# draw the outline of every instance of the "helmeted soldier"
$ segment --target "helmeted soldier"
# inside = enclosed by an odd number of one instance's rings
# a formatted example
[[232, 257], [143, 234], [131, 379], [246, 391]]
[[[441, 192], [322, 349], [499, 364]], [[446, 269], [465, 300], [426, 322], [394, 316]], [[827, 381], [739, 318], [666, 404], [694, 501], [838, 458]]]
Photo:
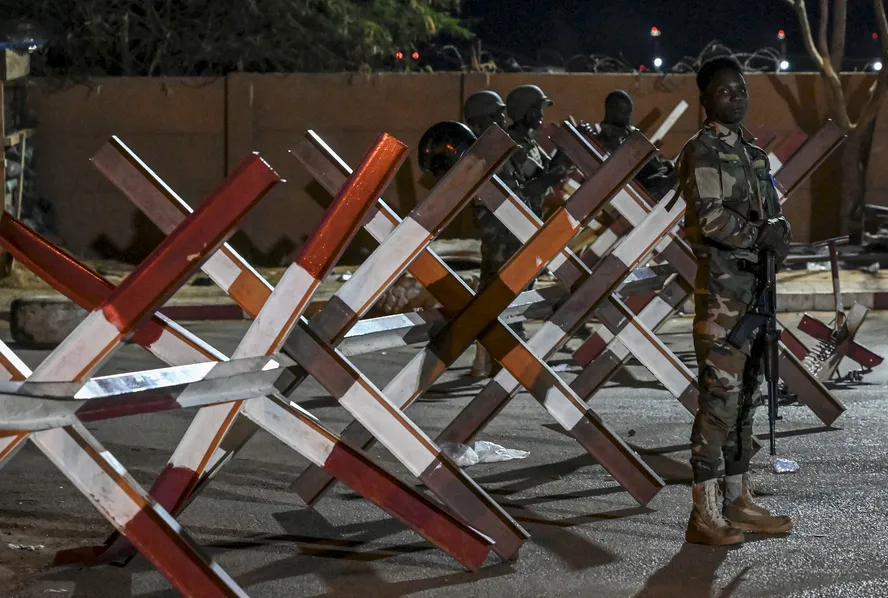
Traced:
[[421, 169], [437, 178], [444, 176], [458, 161], [461, 157], [476, 141], [475, 135], [465, 124], [454, 121], [442, 121], [432, 126], [423, 134], [417, 147], [418, 161]]
[[[474, 132], [465, 124], [452, 121], [443, 121], [434, 125], [424, 133], [418, 145], [418, 159], [421, 169], [437, 178], [441, 177], [451, 168], [476, 140]], [[495, 279], [498, 271], [505, 263], [521, 246], [517, 238], [484, 206], [476, 200], [473, 209], [474, 222], [481, 240], [481, 269], [478, 292], [482, 290]], [[484, 377], [489, 376], [500, 368], [480, 344], [476, 344], [475, 360], [472, 367], [472, 375]], [[524, 333], [523, 326], [519, 323], [510, 326], [522, 337]], [[507, 170], [512, 167], [507, 162], [502, 168]], [[492, 120], [487, 126], [495, 124]]]
[[510, 161], [520, 179], [513, 189], [529, 206], [537, 216], [542, 217], [542, 207], [543, 201], [551, 187], [562, 181], [566, 173], [565, 167], [560, 157], [553, 160], [543, 149], [537, 139], [537, 133], [543, 124], [545, 108], [555, 103], [546, 96], [542, 89], [535, 85], [522, 85], [511, 91], [506, 100], [506, 112], [512, 123], [506, 130], [520, 148], [512, 155]]
[[[520, 247], [521, 243], [477, 198], [473, 205], [473, 221], [481, 242], [481, 261], [478, 293], [495, 279], [499, 270]], [[474, 134], [480, 136], [493, 124], [504, 128], [506, 104], [498, 94], [492, 91], [486, 90], [469, 95], [464, 106], [464, 119]], [[475, 357], [470, 374], [475, 377], [486, 377], [494, 374], [499, 368], [482, 346], [476, 343]], [[526, 203], [524, 196], [519, 191], [525, 180], [514, 162], [509, 159], [496, 174]], [[524, 327], [519, 323], [511, 326], [520, 336], [524, 337]]]
[[[605, 98], [605, 114], [603, 120], [595, 125], [582, 124], [580, 129], [595, 140], [611, 154], [637, 129], [631, 123], [635, 104], [629, 94], [621, 90], [614, 90]], [[676, 186], [676, 172], [672, 162], [657, 154], [636, 174], [636, 180], [658, 201]]]
[[[727, 343], [727, 337], [745, 313], [754, 305], [760, 277], [760, 253], [765, 250], [773, 251], [780, 260], [787, 255], [792, 230], [782, 214], [766, 153], [743, 137], [740, 127], [748, 106], [748, 92], [739, 62], [726, 56], [705, 63], [697, 73], [697, 83], [707, 118], [701, 130], [684, 146], [677, 167], [680, 189], [687, 202], [686, 233], [699, 262], [696, 284], [693, 337], [698, 367], [699, 404], [691, 434], [691, 463], [694, 475], [693, 506], [686, 534], [687, 542], [717, 545], [742, 543], [743, 532], [784, 533], [792, 529], [790, 517], [774, 515], [754, 502], [747, 474], [752, 453], [753, 413], [760, 402], [763, 361], [763, 335], [755, 335], [739, 350]], [[720, 461], [724, 459], [724, 496], [721, 489]]]
[[493, 123], [504, 129], [506, 128], [506, 120], [505, 115], [506, 105], [498, 93], [488, 90], [482, 90], [471, 95], [466, 99], [463, 110], [465, 122], [476, 136], [481, 136]]

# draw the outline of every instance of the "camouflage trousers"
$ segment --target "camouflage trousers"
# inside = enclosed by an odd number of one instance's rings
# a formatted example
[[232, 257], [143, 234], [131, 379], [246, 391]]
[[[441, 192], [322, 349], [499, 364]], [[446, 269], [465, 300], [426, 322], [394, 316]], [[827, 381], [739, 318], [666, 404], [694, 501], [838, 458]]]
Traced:
[[[510, 239], [501, 234], [486, 240], [482, 232], [481, 257], [481, 262], [478, 294], [482, 291], [492, 282], [496, 279], [500, 269], [517, 251], [522, 244], [514, 237]], [[525, 333], [523, 323], [509, 325], [521, 338], [525, 340]], [[532, 282], [528, 288], [532, 288]]]
[[[481, 259], [478, 294], [482, 291], [492, 282], [496, 279], [499, 271], [505, 264], [520, 248], [522, 244], [496, 217], [484, 208], [476, 207], [475, 214], [475, 224], [481, 240]], [[523, 323], [509, 325], [521, 338], [525, 338]], [[526, 288], [530, 289], [534, 286], [532, 281]]]
[[760, 388], [763, 378], [763, 351], [761, 334], [748, 340], [740, 350], [727, 343], [727, 336], [749, 307], [745, 302], [707, 294], [697, 294], [695, 298], [696, 310], [693, 333], [694, 344], [699, 370], [698, 378], [699, 402], [691, 434], [691, 463], [696, 484], [719, 477], [720, 462], [723, 457], [725, 476], [747, 473], [753, 452], [753, 419], [755, 410], [761, 402]]

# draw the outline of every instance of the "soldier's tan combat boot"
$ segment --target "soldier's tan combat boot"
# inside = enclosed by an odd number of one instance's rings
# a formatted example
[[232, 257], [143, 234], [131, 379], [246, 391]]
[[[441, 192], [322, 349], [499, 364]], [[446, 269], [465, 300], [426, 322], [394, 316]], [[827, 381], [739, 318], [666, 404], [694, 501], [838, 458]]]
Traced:
[[719, 480], [714, 479], [698, 484], [693, 484], [693, 506], [686, 533], [686, 541], [690, 543], [718, 546], [739, 544], [743, 542], [743, 532], [735, 527], [722, 515], [723, 498], [719, 484]]
[[791, 532], [793, 523], [789, 516], [774, 516], [766, 509], [756, 504], [753, 499], [751, 484], [748, 473], [725, 477], [725, 500], [723, 510], [724, 516], [737, 528], [746, 532], [768, 534], [778, 534]]
[[475, 345], [476, 348], [474, 360], [470, 372], [470, 376], [474, 378], [486, 378], [494, 376], [500, 371], [501, 365], [495, 360], [493, 360], [487, 351], [481, 344], [476, 342]]

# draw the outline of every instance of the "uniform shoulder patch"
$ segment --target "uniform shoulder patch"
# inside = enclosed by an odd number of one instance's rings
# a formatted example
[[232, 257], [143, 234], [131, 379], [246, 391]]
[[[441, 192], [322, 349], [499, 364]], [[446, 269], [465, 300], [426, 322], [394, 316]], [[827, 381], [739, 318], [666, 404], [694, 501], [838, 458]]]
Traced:
[[722, 187], [720, 174], [718, 169], [712, 166], [699, 166], [694, 169], [694, 176], [697, 189], [700, 198], [717, 198], [722, 196]]

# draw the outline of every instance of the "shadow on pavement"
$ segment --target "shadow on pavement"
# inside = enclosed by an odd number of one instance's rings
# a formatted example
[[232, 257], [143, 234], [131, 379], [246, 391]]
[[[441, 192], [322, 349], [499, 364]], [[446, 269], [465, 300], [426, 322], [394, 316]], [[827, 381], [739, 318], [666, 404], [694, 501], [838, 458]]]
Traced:
[[717, 571], [733, 548], [725, 547], [709, 547], [685, 543], [674, 557], [664, 566], [649, 577], [643, 589], [634, 598], [710, 598], [714, 596], [720, 598], [728, 598], [734, 594], [740, 586], [749, 567], [745, 568], [718, 593], [713, 592], [717, 576]]
[[132, 594], [132, 579], [134, 574], [150, 567], [144, 560], [139, 559], [138, 565], [134, 564], [125, 568], [113, 567], [79, 568], [69, 568], [55, 569], [39, 577], [40, 581], [51, 582], [74, 582], [74, 591], [70, 593], [66, 592], [62, 595], [74, 598], [129, 598]]

